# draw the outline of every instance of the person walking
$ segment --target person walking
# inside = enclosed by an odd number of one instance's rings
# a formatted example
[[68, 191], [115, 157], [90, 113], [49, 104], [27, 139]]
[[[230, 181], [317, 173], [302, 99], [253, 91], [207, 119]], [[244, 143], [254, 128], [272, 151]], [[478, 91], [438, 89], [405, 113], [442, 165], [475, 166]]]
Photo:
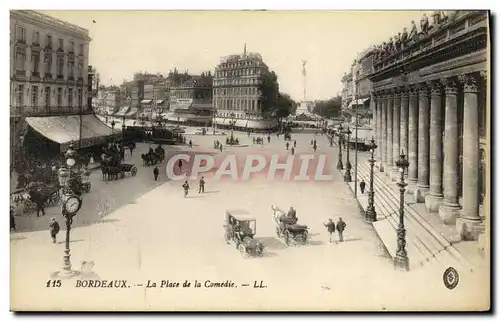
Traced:
[[153, 171], [154, 179], [156, 182], [158, 179], [159, 174], [159, 170], [157, 166], [156, 165]]
[[295, 149], [297, 145], [297, 144], [296, 140], [294, 140], [294, 144], [293, 145]]
[[184, 190], [184, 197], [186, 198], [188, 194], [190, 188], [188, 182], [189, 181], [185, 181], [185, 182], [182, 186]]
[[295, 152], [295, 148], [293, 146], [291, 149], [291, 153], [293, 156]]
[[205, 182], [204, 177], [200, 177], [202, 178], [199, 181], [199, 189], [198, 193], [204, 193]]
[[362, 181], [360, 183], [360, 189], [362, 194], [364, 194], [365, 189], [366, 185], [365, 181], [364, 180], [363, 178]]
[[331, 218], [330, 218], [328, 222], [329, 223], [324, 223], [324, 225], [327, 229], [327, 231], [329, 234], [329, 241], [331, 244], [332, 240], [332, 236], [335, 231], [335, 224]]
[[342, 217], [339, 217], [339, 221], [337, 223], [336, 228], [338, 232], [339, 236], [339, 242], [344, 242], [343, 235], [344, 229], [345, 231], [346, 224], [343, 220]]
[[313, 148], [314, 152], [318, 151], [317, 150], [317, 146], [316, 143], [314, 143]]
[[193, 145], [192, 144], [192, 140], [189, 140], [189, 146], [191, 149]]
[[223, 146], [221, 143], [219, 146], [220, 148], [220, 152], [224, 151], [223, 150]]
[[268, 143], [270, 143], [271, 138], [269, 134], [267, 138]]
[[10, 231], [16, 231], [16, 227], [14, 213], [14, 209], [11, 205], [10, 208]]
[[37, 192], [32, 197], [33, 202], [36, 204], [37, 208], [37, 217], [41, 216], [40, 215], [40, 211], [41, 212], [43, 217], [45, 214], [44, 205], [45, 207], [45, 199], [42, 195]]
[[289, 142], [286, 142], [286, 150], [290, 149], [289, 148]]
[[60, 228], [59, 224], [56, 220], [55, 217], [52, 217], [50, 222], [49, 225], [49, 229], [50, 233], [53, 243], [56, 243], [56, 237], [60, 230]]
[[180, 172], [182, 172], [182, 164], [183, 166], [182, 160], [179, 160], [178, 165]]

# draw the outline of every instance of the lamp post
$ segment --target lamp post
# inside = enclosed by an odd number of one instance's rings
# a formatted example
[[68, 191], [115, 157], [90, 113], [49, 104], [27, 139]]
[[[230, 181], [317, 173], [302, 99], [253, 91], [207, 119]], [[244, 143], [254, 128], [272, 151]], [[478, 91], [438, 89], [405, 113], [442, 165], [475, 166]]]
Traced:
[[64, 263], [62, 269], [51, 276], [65, 279], [74, 277], [80, 274], [78, 271], [73, 271], [70, 258], [70, 234], [73, 217], [77, 214], [81, 207], [82, 201], [80, 197], [76, 195], [71, 186], [74, 175], [72, 169], [76, 163], [75, 157], [76, 159], [77, 154], [74, 148], [73, 142], [71, 142], [65, 154], [67, 168], [61, 168], [59, 171], [59, 177], [60, 183], [63, 187], [63, 197], [62, 214], [65, 219], [66, 226], [65, 247], [63, 259]]
[[366, 212], [366, 220], [370, 222], [374, 222], [377, 220], [376, 217], [376, 211], [374, 205], [374, 189], [373, 185], [374, 179], [374, 170], [373, 170], [375, 162], [374, 156], [374, 152], [377, 147], [373, 138], [372, 136], [372, 139], [369, 144], [371, 156], [369, 160], [370, 166], [370, 188], [368, 194], [368, 206]]
[[114, 118], [111, 122], [112, 134], [112, 139], [114, 142], [114, 128], [116, 124], [114, 120]]
[[234, 129], [235, 121], [234, 117], [235, 119], [235, 114], [233, 113], [231, 113], [231, 122], [230, 139], [230, 144], [232, 145], [234, 141], [233, 131]]
[[338, 129], [338, 134], [337, 134], [339, 138], [339, 153], [337, 167], [338, 171], [343, 170], [342, 153], [342, 142], [343, 128], [341, 124]]
[[405, 170], [409, 167], [409, 163], [407, 160], [403, 149], [398, 161], [396, 161], [396, 165], [399, 169], [400, 176], [400, 180], [397, 184], [399, 188], [400, 192], [399, 224], [397, 231], [397, 249], [396, 256], [394, 259], [394, 266], [399, 269], [409, 271], [409, 261], [407, 253], [405, 248], [406, 242], [406, 233], [404, 225], [404, 200], [405, 188], [407, 185], [404, 180], [404, 176]]
[[346, 128], [345, 133], [347, 137], [347, 151], [346, 170], [344, 176], [344, 181], [347, 182], [351, 182], [352, 180], [351, 173], [351, 169], [352, 167], [350, 163], [349, 154], [350, 149], [349, 146], [350, 136], [352, 132], [348, 126], [347, 129]]

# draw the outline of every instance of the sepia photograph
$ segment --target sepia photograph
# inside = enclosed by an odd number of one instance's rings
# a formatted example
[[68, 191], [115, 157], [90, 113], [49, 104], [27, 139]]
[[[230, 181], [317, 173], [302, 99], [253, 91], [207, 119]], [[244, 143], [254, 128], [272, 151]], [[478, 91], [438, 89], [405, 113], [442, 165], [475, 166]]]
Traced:
[[491, 18], [488, 10], [103, 10], [48, 10], [10, 9], [9, 105], [10, 221], [10, 308], [11, 312], [40, 311], [373, 311], [464, 311], [483, 312], [491, 310], [491, 76]]

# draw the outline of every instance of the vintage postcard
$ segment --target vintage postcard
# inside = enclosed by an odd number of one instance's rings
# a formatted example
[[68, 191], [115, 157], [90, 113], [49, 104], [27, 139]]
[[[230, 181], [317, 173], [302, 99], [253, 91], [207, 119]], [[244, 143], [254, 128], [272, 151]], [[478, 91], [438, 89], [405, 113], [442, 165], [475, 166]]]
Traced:
[[12, 311], [486, 311], [490, 309], [490, 64], [489, 11], [56, 11], [10, 10], [10, 306]]

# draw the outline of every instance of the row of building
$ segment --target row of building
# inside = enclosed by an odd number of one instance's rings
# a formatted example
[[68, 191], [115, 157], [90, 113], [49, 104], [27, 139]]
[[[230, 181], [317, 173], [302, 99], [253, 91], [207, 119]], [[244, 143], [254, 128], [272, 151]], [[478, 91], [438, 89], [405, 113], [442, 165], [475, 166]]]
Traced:
[[409, 166], [407, 177], [410, 192], [414, 193], [416, 202], [425, 204], [429, 212], [437, 214], [445, 224], [455, 224], [462, 239], [477, 239], [484, 229], [485, 210], [483, 204], [487, 190], [486, 169], [488, 153], [487, 112], [489, 91], [488, 72], [490, 66], [488, 42], [489, 32], [488, 12], [482, 11], [460, 11], [442, 12], [431, 13], [432, 23], [423, 15], [419, 31], [413, 22], [410, 37], [404, 36], [407, 29], [382, 44], [364, 52], [358, 56], [342, 79], [342, 101], [344, 110], [352, 114], [357, 109], [372, 118], [372, 127], [377, 147], [376, 151], [378, 168], [394, 178], [398, 177], [395, 163], [402, 151], [408, 156]]

